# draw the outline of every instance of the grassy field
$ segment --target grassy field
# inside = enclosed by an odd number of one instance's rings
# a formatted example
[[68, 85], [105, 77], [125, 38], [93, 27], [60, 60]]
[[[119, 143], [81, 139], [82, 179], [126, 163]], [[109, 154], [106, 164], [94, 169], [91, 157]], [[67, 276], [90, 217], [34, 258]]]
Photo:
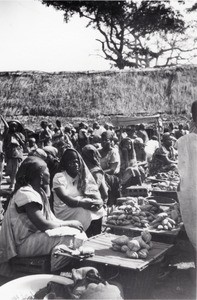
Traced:
[[55, 73], [33, 72], [0, 72], [0, 100], [1, 102], [0, 113], [8, 118], [12, 116], [23, 116], [25, 121], [25, 115], [31, 124], [37, 120], [38, 116], [54, 119], [61, 118], [69, 120], [75, 118], [98, 119], [104, 116], [113, 114], [134, 115], [141, 112], [145, 112], [148, 114], [154, 114], [158, 112], [167, 113], [178, 115], [188, 111], [192, 102], [197, 98], [197, 66], [186, 66], [162, 69], [142, 70], [119, 71], [72, 73], [63, 72]]

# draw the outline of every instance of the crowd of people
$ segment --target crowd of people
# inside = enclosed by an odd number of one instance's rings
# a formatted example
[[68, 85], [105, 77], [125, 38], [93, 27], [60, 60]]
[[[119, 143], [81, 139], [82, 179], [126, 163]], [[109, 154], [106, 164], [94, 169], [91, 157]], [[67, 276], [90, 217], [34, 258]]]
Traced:
[[[197, 131], [197, 103], [192, 106], [193, 122], [189, 132], [188, 127], [181, 124], [175, 129], [172, 123], [149, 132], [144, 124], [134, 125], [123, 128], [116, 128], [110, 123], [101, 124], [94, 122], [92, 126], [82, 121], [77, 128], [70, 124], [63, 125], [58, 119], [54, 126], [45, 121], [41, 122], [39, 135], [33, 132], [27, 136], [21, 123], [16, 120], [7, 121], [1, 116], [4, 126], [4, 130], [1, 135], [0, 148], [0, 180], [4, 169], [10, 185], [11, 197], [2, 224], [0, 235], [0, 272], [2, 265], [7, 268], [10, 260], [16, 256], [31, 256], [48, 254], [61, 244], [70, 245], [73, 236], [79, 236], [83, 239], [101, 233], [102, 220], [107, 208], [115, 204], [117, 198], [126, 193], [126, 188], [132, 185], [142, 185], [148, 176], [171, 170], [177, 171], [180, 164], [180, 174], [181, 178], [180, 189], [183, 196], [188, 192], [183, 179], [185, 175], [184, 162], [179, 162], [179, 151], [187, 152], [187, 143], [192, 143]], [[196, 196], [191, 191], [191, 203]], [[196, 248], [196, 240], [192, 237], [192, 243]], [[56, 269], [57, 265], [52, 260], [52, 267]], [[194, 178], [193, 186], [197, 182]], [[197, 144], [193, 145], [196, 151]], [[188, 177], [191, 167], [187, 172]], [[181, 153], [182, 161], [184, 156]], [[186, 185], [189, 185], [189, 178]]]

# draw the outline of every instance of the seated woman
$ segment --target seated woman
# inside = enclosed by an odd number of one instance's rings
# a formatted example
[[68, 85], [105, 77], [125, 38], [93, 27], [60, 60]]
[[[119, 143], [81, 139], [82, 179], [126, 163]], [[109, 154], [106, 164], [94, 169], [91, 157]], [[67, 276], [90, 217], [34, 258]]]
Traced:
[[119, 152], [117, 147], [114, 147], [113, 134], [110, 130], [103, 132], [101, 136], [101, 144], [102, 148], [100, 149], [99, 150], [101, 157], [100, 162], [101, 160], [101, 166], [105, 173], [111, 175], [118, 175], [120, 171], [120, 157]]
[[[9, 272], [9, 261], [14, 257], [27, 257], [51, 254], [54, 247], [59, 246], [62, 244], [69, 246], [72, 244], [74, 235], [80, 236], [86, 238], [82, 225], [79, 221], [73, 220], [62, 221], [56, 218], [50, 209], [49, 203], [46, 195], [44, 189], [49, 183], [50, 178], [48, 169], [46, 163], [40, 158], [31, 156], [26, 158], [21, 165], [16, 176], [16, 186], [4, 217], [0, 234], [0, 271], [5, 272], [4, 275], [6, 275], [6, 271]], [[62, 268], [63, 265], [63, 261], [60, 263], [52, 254], [51, 259], [51, 268], [53, 271], [59, 269], [59, 262]], [[56, 231], [57, 228], [59, 232]]]
[[127, 137], [123, 139], [122, 139], [119, 146], [120, 151], [121, 165], [120, 170], [120, 174], [121, 190], [123, 195], [124, 195], [126, 191], [125, 190], [126, 188], [132, 185], [141, 185], [141, 175], [138, 168], [136, 157], [136, 155], [132, 139], [128, 137]]
[[[103, 206], [106, 208], [107, 207], [108, 197], [108, 187], [106, 183], [105, 178], [104, 172], [101, 167], [100, 164], [100, 156], [99, 152], [94, 146], [89, 144], [82, 148], [82, 156], [84, 160], [95, 180], [99, 189], [103, 202]], [[95, 233], [93, 234], [97, 234], [101, 233], [102, 222], [102, 218], [98, 219], [100, 220], [92, 221], [90, 228]], [[86, 234], [89, 235], [87, 231], [86, 230]]]
[[97, 185], [93, 177], [88, 168], [85, 164], [82, 158], [78, 152], [74, 149], [66, 149], [60, 161], [59, 171], [54, 177], [53, 182], [54, 204], [54, 209], [55, 215], [59, 218], [63, 220], [70, 220], [74, 219], [80, 221], [86, 231], [90, 225], [92, 220], [100, 219], [103, 215], [103, 202]]
[[171, 170], [174, 170], [178, 172], [177, 169], [177, 152], [173, 146], [174, 137], [168, 132], [167, 132], [163, 134], [161, 147], [157, 148], [154, 153], [151, 161], [149, 167], [149, 175], [155, 175], [160, 172], [167, 172]]
[[120, 196], [119, 189], [119, 182], [120, 162], [120, 157], [119, 150], [117, 146], [114, 147], [114, 143], [113, 138], [114, 136], [112, 131], [108, 130], [104, 132], [103, 132], [101, 136], [101, 149], [99, 149], [99, 152], [101, 156], [100, 160], [101, 166], [105, 174], [105, 178], [107, 183], [109, 187], [109, 196], [108, 205], [112, 205], [115, 204], [116, 199]]
[[108, 188], [105, 181], [104, 171], [102, 169], [100, 163], [100, 154], [98, 150], [92, 145], [89, 144], [82, 148], [82, 156], [85, 162], [93, 176], [98, 186], [104, 205], [106, 206], [108, 199]]
[[145, 151], [145, 143], [144, 143], [142, 138], [137, 137], [134, 141], [134, 147], [136, 154], [137, 163], [139, 171], [140, 171], [142, 183], [145, 180], [147, 167], [148, 166], [147, 161], [147, 155]]

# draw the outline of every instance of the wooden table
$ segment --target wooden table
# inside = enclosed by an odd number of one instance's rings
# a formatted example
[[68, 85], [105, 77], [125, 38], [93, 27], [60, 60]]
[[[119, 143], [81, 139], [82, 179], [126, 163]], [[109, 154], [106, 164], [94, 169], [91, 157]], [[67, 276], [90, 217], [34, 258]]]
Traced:
[[[111, 249], [111, 240], [116, 238], [119, 236], [112, 234], [108, 233], [104, 233], [91, 238], [87, 241], [83, 243], [85, 247], [93, 247], [95, 250], [95, 256], [84, 259], [81, 259], [73, 256], [73, 260], [78, 260], [78, 267], [87, 266], [91, 266], [96, 267], [104, 278], [109, 282], [111, 277], [115, 277], [115, 280], [122, 284], [125, 296], [125, 299], [139, 299], [146, 298], [150, 294], [155, 283], [160, 266], [160, 262], [172, 245], [157, 242], [153, 242], [153, 247], [150, 251], [146, 259], [132, 259], [126, 257], [125, 253], [118, 252]], [[70, 257], [72, 257], [70, 254], [65, 253], [59, 255], [64, 255]]]

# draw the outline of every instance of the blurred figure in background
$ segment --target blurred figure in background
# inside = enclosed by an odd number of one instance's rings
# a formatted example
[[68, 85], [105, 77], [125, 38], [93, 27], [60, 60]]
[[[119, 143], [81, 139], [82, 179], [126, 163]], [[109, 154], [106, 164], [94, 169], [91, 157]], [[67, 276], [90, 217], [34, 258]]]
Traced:
[[133, 142], [128, 136], [121, 141], [119, 146], [120, 150], [121, 167], [120, 168], [120, 175], [121, 191], [124, 196], [126, 192], [126, 188], [132, 185], [141, 185], [142, 181], [141, 180], [141, 175], [137, 164], [136, 155], [134, 147]]
[[38, 147], [37, 142], [36, 144], [36, 139], [34, 137], [30, 137], [32, 138], [29, 138], [27, 145], [27, 149], [28, 153], [32, 151], [37, 149]]
[[105, 181], [105, 177], [104, 172], [101, 167], [100, 162], [100, 154], [98, 150], [92, 145], [86, 145], [82, 150], [82, 156], [85, 162], [93, 176], [98, 186], [103, 202], [105, 206], [107, 205], [108, 197], [108, 188]]
[[149, 163], [152, 159], [152, 157], [156, 149], [159, 148], [159, 144], [158, 137], [155, 135], [153, 135], [149, 141], [148, 140], [145, 146], [145, 150], [147, 158], [147, 160]]
[[161, 172], [167, 172], [171, 170], [177, 170], [177, 163], [176, 156], [177, 152], [175, 148], [173, 146], [174, 140], [175, 138], [168, 132], [167, 132], [163, 134], [162, 139], [162, 145], [158, 148], [155, 151], [152, 157], [152, 160], [149, 165], [149, 175], [154, 175]]
[[22, 132], [23, 131], [23, 127], [19, 121], [15, 120], [14, 120], [7, 122], [1, 115], [1, 120], [3, 121], [5, 130], [4, 129], [3, 138], [3, 146], [5, 155], [5, 159], [7, 164], [6, 169], [6, 173], [10, 178], [10, 189], [12, 190], [14, 189], [16, 174], [21, 163], [23, 159], [23, 155], [25, 144], [25, 137]]
[[185, 130], [184, 129], [183, 124], [179, 124], [178, 128], [179, 129], [175, 131], [175, 138], [178, 139], [186, 134]]
[[119, 187], [119, 183], [120, 161], [120, 156], [119, 151], [117, 147], [114, 147], [113, 134], [114, 133], [109, 130], [107, 130], [101, 134], [101, 147], [102, 147], [99, 151], [101, 158], [100, 157], [101, 167], [105, 174], [105, 178], [107, 183], [109, 187], [109, 196], [108, 205], [112, 205], [115, 204], [116, 200], [120, 195]]
[[138, 127], [138, 130], [136, 131], [136, 135], [143, 140], [143, 143], [146, 144], [149, 139], [148, 135], [145, 129], [145, 125], [144, 124], [140, 124]]
[[100, 136], [101, 136], [101, 135], [106, 129], [101, 125], [97, 122], [94, 122], [93, 125], [93, 135]]
[[137, 163], [138, 169], [141, 175], [141, 182], [143, 182], [145, 180], [147, 167], [148, 166], [147, 161], [147, 156], [145, 150], [145, 145], [142, 139], [142, 138], [137, 137], [134, 141], [134, 148], [135, 150]]
[[89, 139], [88, 128], [88, 124], [84, 122], [82, 122], [79, 124], [78, 135], [78, 141], [79, 149], [78, 149], [81, 154], [82, 149], [85, 145], [89, 144]]
[[[103, 201], [103, 207], [107, 209], [108, 197], [108, 188], [107, 184], [105, 180], [105, 175], [100, 165], [100, 155], [98, 150], [92, 145], [86, 145], [82, 150], [82, 156], [85, 162], [94, 178], [99, 189], [100, 194]], [[102, 225], [102, 218], [100, 218], [100, 219], [92, 221], [91, 225], [90, 230], [94, 232], [94, 234], [98, 234], [101, 233]], [[89, 236], [90, 235], [86, 230], [86, 234]]]
[[46, 121], [42, 121], [40, 124], [40, 125], [42, 129], [39, 136], [39, 147], [42, 148], [45, 146], [50, 145], [52, 145], [52, 138], [53, 134], [51, 130], [49, 129], [48, 122]]

